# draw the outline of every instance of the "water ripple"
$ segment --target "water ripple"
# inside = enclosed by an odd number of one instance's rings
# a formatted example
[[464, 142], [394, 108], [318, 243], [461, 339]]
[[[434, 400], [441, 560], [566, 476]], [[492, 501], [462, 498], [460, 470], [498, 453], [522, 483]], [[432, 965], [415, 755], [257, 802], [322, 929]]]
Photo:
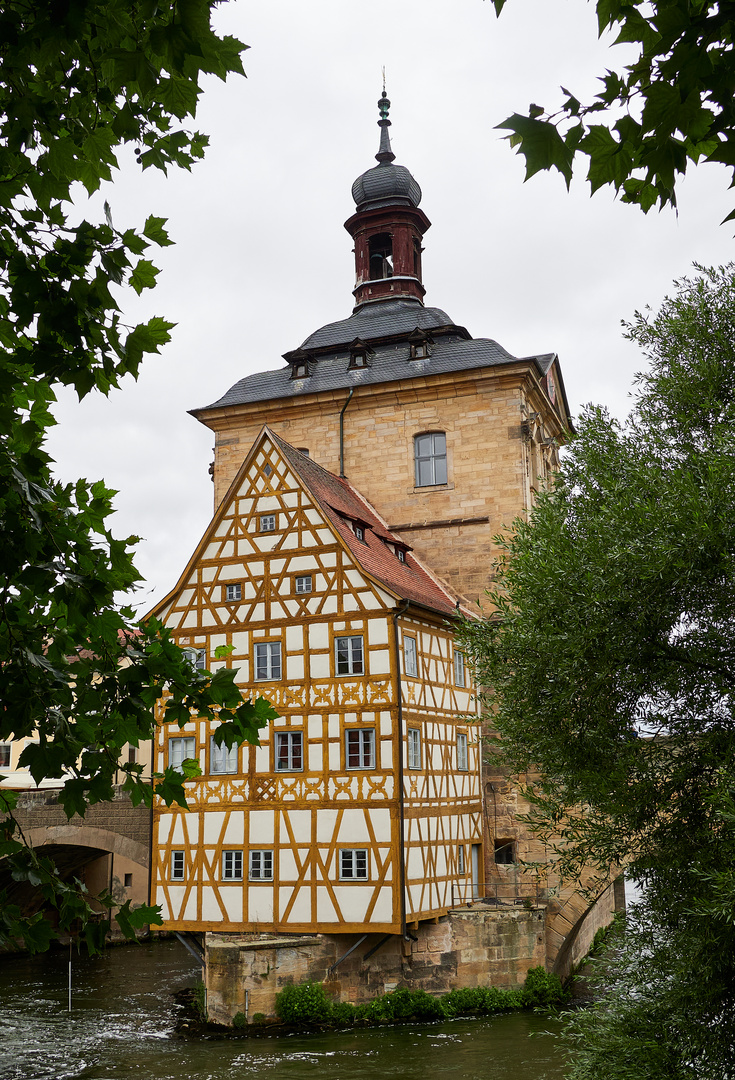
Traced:
[[183, 948], [176, 942], [155, 942], [148, 946], [110, 950], [100, 958], [72, 958], [72, 1015], [67, 1012], [68, 957], [57, 953], [44, 957], [2, 958], [0, 971], [0, 1080], [241, 1080], [258, 1075], [281, 1080], [426, 1080], [427, 1074], [445, 1076], [450, 1080], [562, 1080], [563, 1060], [551, 1036], [528, 1039], [529, 1034], [547, 1029], [550, 1022], [525, 1014], [483, 1020], [350, 1031], [341, 1034], [254, 1039], [245, 1043], [232, 1039], [183, 1040], [173, 1036], [176, 1013], [172, 992], [193, 983], [200, 973]]

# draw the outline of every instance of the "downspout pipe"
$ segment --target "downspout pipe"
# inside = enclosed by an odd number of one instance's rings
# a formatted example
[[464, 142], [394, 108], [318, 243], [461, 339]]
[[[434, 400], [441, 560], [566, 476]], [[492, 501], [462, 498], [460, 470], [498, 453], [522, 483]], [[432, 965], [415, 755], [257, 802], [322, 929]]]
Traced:
[[345, 478], [344, 465], [344, 414], [349, 404], [354, 392], [354, 387], [351, 387], [346, 400], [340, 412], [339, 419], [339, 442], [340, 464], [340, 470], [339, 474], [340, 478]]
[[409, 936], [407, 931], [406, 914], [406, 898], [405, 839], [404, 774], [404, 741], [402, 699], [401, 658], [398, 630], [398, 620], [408, 609], [410, 601], [406, 599], [402, 601], [402, 607], [397, 607], [393, 613], [395, 662], [396, 666], [397, 696], [398, 760], [399, 827], [399, 877], [401, 928], [402, 937], [407, 940]]
[[[149, 823], [149, 856], [147, 905], [152, 905], [153, 885], [154, 859], [153, 853], [154, 851], [154, 815], [155, 793], [151, 800]], [[156, 770], [156, 741], [155, 735], [151, 738], [150, 749], [150, 783], [152, 791], [154, 794], [153, 775]], [[150, 925], [147, 931], [150, 937]]]

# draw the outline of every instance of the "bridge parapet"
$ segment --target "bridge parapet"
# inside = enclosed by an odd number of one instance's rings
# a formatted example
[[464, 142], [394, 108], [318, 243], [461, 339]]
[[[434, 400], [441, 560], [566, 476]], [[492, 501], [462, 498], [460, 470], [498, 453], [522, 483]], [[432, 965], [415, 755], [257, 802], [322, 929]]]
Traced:
[[72, 829], [100, 829], [129, 838], [149, 850], [151, 810], [143, 805], [133, 806], [128, 793], [117, 787], [112, 801], [89, 806], [84, 817], [76, 816], [68, 819], [59, 799], [60, 791], [53, 789], [43, 789], [21, 792], [18, 799], [15, 816], [24, 831], [46, 829], [62, 826]]
[[[143, 805], [133, 806], [128, 793], [117, 787], [112, 801], [89, 806], [84, 817], [76, 815], [69, 820], [59, 800], [59, 789], [40, 789], [21, 792], [14, 813], [26, 840], [32, 847], [53, 859], [63, 877], [76, 877], [83, 881], [93, 896], [110, 890], [118, 903], [130, 899], [134, 905], [148, 902], [149, 882], [151, 810]], [[40, 898], [27, 883], [12, 883], [0, 860], [0, 885], [8, 889], [8, 896], [28, 914], [38, 909]]]

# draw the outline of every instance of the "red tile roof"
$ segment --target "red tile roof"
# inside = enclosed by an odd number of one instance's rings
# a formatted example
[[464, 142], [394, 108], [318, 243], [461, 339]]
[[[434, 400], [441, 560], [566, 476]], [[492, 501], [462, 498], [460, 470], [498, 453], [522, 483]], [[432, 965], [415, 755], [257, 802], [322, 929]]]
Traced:
[[[408, 600], [446, 615], [456, 615], [459, 597], [445, 586], [413, 555], [404, 541], [390, 531], [385, 521], [360, 493], [345, 479], [339, 478], [286, 442], [267, 427], [267, 433], [314, 498], [331, 524], [343, 539], [357, 562], [367, 572], [401, 599]], [[364, 525], [364, 542], [358, 539], [346, 519]], [[385, 541], [406, 551], [405, 562], [401, 561]], [[464, 606], [460, 608], [462, 615], [474, 615]]]

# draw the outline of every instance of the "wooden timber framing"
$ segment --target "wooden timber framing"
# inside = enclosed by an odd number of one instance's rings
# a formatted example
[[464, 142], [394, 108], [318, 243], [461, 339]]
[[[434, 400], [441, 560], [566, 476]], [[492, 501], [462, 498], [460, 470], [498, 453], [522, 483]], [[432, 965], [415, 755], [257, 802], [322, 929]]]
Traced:
[[[314, 933], [404, 932], [406, 923], [445, 915], [457, 894], [471, 886], [473, 844], [481, 857], [480, 731], [468, 668], [458, 680], [452, 624], [456, 600], [407, 550], [358, 493], [264, 428], [256, 439], [176, 587], [155, 610], [181, 645], [203, 652], [207, 668], [234, 666], [244, 695], [268, 697], [281, 714], [256, 747], [241, 747], [226, 761], [211, 748], [214, 725], [194, 717], [184, 727], [160, 725], [156, 745], [158, 770], [184, 752], [200, 761], [201, 777], [186, 784], [189, 810], [155, 805], [152, 901], [162, 906], [166, 930]], [[214, 659], [219, 645], [233, 648], [226, 660]]]

